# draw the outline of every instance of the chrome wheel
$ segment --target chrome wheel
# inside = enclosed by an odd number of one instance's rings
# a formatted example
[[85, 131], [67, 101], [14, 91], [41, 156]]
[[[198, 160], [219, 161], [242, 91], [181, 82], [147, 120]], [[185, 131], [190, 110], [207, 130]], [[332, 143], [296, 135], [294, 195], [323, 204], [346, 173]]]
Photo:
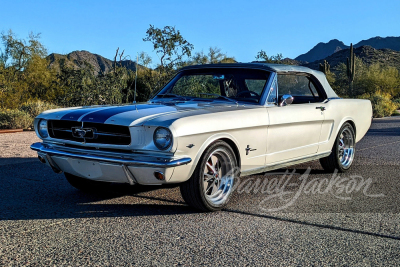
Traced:
[[233, 191], [235, 180], [240, 172], [236, 158], [235, 152], [233, 151], [232, 147], [222, 140], [218, 140], [209, 145], [209, 146], [204, 152], [189, 180], [181, 184], [180, 187], [181, 194], [186, 203], [199, 210], [206, 211], [215, 211], [220, 210], [228, 203]]
[[330, 173], [339, 172], [344, 172], [350, 169], [354, 159], [356, 142], [355, 144], [356, 137], [355, 130], [353, 126], [349, 122], [345, 122], [340, 129], [335, 139], [334, 145], [332, 149], [332, 153], [328, 156], [320, 159], [320, 162], [325, 171]]
[[355, 142], [354, 137], [352, 130], [348, 127], [345, 127], [340, 134], [339, 138], [338, 149], [338, 155], [339, 161], [342, 166], [342, 167], [346, 169], [350, 167], [354, 158], [354, 146]]
[[207, 201], [214, 205], [220, 205], [224, 204], [227, 200], [232, 191], [234, 180], [234, 169], [235, 165], [231, 156], [227, 153], [225, 149], [219, 148], [211, 152], [208, 158], [204, 167], [203, 176], [203, 191]]

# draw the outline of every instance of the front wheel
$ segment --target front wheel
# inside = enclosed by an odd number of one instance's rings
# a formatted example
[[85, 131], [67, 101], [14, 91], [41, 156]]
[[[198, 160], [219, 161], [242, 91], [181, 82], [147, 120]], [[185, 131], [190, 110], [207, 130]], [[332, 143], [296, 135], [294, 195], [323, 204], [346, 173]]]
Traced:
[[216, 211], [222, 209], [228, 202], [231, 196], [236, 176], [237, 176], [237, 163], [235, 154], [230, 146], [226, 143], [222, 141], [216, 141], [208, 147], [202, 156], [193, 174], [189, 180], [181, 184], [180, 188], [181, 194], [187, 204], [197, 209], [204, 211]]
[[337, 170], [340, 172], [344, 172], [348, 170], [351, 166], [353, 162], [355, 153], [355, 134], [353, 126], [349, 123], [344, 123], [339, 132], [332, 149], [332, 153], [327, 157], [320, 159], [320, 162], [324, 170], [331, 173]]

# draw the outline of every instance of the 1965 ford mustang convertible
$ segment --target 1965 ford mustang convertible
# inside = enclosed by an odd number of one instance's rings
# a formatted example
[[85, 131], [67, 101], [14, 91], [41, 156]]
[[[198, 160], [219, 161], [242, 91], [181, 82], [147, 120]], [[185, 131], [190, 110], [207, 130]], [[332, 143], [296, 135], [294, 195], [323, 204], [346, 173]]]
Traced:
[[57, 173], [63, 172], [71, 185], [79, 189], [87, 190], [94, 180], [98, 183], [104, 182], [150, 185], [179, 183], [182, 196], [187, 203], [195, 208], [206, 211], [214, 211], [223, 208], [229, 200], [237, 177], [258, 173], [319, 159], [322, 166], [328, 172], [349, 170], [353, 162], [356, 144], [370, 128], [372, 113], [371, 103], [367, 100], [339, 98], [329, 85], [324, 74], [304, 67], [256, 63], [239, 63], [235, 64], [202, 65], [185, 67], [154, 97], [148, 103], [113, 106], [98, 106], [60, 109], [43, 112], [35, 120], [35, 131], [44, 142], [32, 144], [31, 148], [37, 152], [40, 161], [48, 165]]

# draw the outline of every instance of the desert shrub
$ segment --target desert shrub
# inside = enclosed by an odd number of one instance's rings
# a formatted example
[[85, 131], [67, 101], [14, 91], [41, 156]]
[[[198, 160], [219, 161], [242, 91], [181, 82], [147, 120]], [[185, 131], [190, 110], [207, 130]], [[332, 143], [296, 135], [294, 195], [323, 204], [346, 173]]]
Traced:
[[39, 115], [41, 113], [47, 110], [54, 109], [58, 108], [59, 107], [51, 103], [45, 102], [40, 100], [36, 100], [34, 101], [29, 101], [25, 103], [21, 106], [20, 110], [25, 112], [29, 114], [30, 115], [32, 119]]
[[23, 111], [15, 109], [2, 109], [4, 110], [0, 110], [0, 129], [26, 129], [32, 126], [33, 122], [33, 120], [29, 115], [29, 114]]
[[394, 99], [393, 102], [397, 105], [397, 109], [400, 109], [400, 98], [396, 98], [398, 99]]
[[[400, 93], [400, 74], [398, 69], [382, 64], [376, 63], [369, 65], [367, 63], [363, 62], [361, 58], [355, 57], [356, 70], [352, 94], [353, 97], [365, 94], [373, 95], [374, 93], [379, 91], [385, 93], [395, 96]], [[347, 68], [345, 63], [341, 63], [335, 68], [336, 74], [336, 79], [332, 85], [331, 83], [332, 88], [336, 91], [338, 95], [343, 96], [349, 95], [349, 83], [347, 75]]]
[[373, 116], [374, 118], [378, 118], [390, 116], [395, 113], [397, 109], [397, 105], [391, 100], [391, 96], [390, 95], [386, 93], [382, 93], [378, 91], [373, 94], [364, 94], [360, 96], [360, 98], [367, 99], [371, 101], [373, 109]]

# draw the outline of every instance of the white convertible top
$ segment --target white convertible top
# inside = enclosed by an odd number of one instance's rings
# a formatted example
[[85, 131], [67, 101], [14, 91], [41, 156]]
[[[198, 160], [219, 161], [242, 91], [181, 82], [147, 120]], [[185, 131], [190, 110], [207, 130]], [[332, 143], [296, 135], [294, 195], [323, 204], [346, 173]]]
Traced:
[[194, 69], [215, 68], [244, 68], [263, 69], [269, 71], [280, 73], [288, 72], [301, 73], [305, 73], [313, 75], [320, 82], [324, 89], [328, 98], [338, 98], [338, 96], [333, 90], [329, 84], [324, 73], [319, 71], [314, 70], [307, 67], [293, 65], [275, 64], [266, 63], [258, 62], [254, 62], [250, 63], [238, 63], [218, 64], [214, 64], [194, 65], [185, 67], [180, 70]]
[[[338, 98], [338, 96], [333, 90], [329, 84], [324, 73], [319, 71], [314, 70], [307, 67], [291, 65], [275, 64], [262, 63], [262, 65], [264, 65], [269, 68], [275, 72], [279, 73], [286, 72], [302, 72], [310, 74], [316, 77], [319, 81], [323, 87], [326, 93], [328, 98]], [[261, 64], [259, 63], [252, 63], [255, 64]]]

